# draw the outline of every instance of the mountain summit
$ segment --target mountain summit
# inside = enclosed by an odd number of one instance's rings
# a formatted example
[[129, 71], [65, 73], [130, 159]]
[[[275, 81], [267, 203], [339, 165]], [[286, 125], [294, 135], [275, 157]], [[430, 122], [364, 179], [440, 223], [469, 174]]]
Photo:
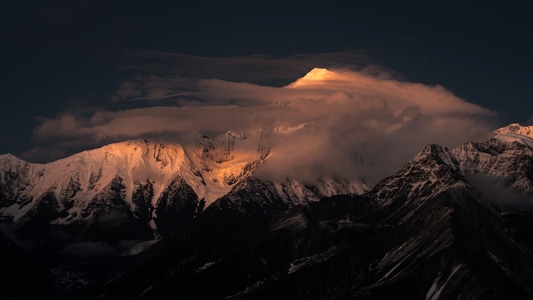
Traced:
[[327, 80], [331, 80], [335, 79], [338, 74], [325, 68], [314, 68], [305, 75], [305, 76], [298, 79], [294, 82], [289, 85], [289, 87], [302, 87], [314, 85], [319, 84], [323, 81]]
[[527, 145], [531, 148], [533, 148], [533, 126], [522, 126], [516, 123], [503, 127], [498, 129], [493, 132], [493, 137], [504, 142], [510, 143], [515, 142], [521, 143]]
[[514, 123], [507, 126], [498, 129], [493, 132], [496, 134], [516, 134], [531, 137], [533, 137], [533, 126], [523, 126], [517, 123]]

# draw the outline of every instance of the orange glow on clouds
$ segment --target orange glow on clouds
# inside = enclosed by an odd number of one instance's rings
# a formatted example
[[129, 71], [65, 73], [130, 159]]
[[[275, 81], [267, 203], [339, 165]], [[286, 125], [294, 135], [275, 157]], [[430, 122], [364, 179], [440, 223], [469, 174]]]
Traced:
[[[264, 176], [280, 176], [284, 174], [313, 178], [322, 174], [350, 176], [359, 176], [363, 170], [370, 178], [380, 178], [396, 168], [429, 143], [435, 143], [451, 146], [482, 137], [492, 130], [497, 115], [493, 112], [459, 98], [441, 86], [433, 86], [396, 80], [386, 76], [375, 77], [361, 72], [316, 68], [303, 77], [284, 87], [264, 86], [242, 82], [231, 82], [218, 79], [204, 79], [191, 82], [179, 77], [137, 77], [136, 81], [149, 80], [150, 85], [141, 85], [146, 91], [134, 91], [140, 86], [134, 82], [123, 85], [119, 94], [177, 94], [180, 88], [188, 84], [189, 91], [176, 99], [176, 106], [153, 106], [115, 111], [101, 109], [85, 119], [69, 111], [53, 119], [46, 119], [34, 130], [34, 139], [38, 142], [56, 141], [55, 149], [67, 149], [74, 147], [92, 147], [111, 142], [146, 136], [156, 136], [179, 137], [194, 132], [215, 135], [228, 131], [243, 132], [253, 130], [261, 130], [274, 146], [273, 155], [262, 169]], [[25, 154], [30, 158], [48, 152], [41, 147]], [[353, 166], [353, 155], [365, 158], [363, 165]]]

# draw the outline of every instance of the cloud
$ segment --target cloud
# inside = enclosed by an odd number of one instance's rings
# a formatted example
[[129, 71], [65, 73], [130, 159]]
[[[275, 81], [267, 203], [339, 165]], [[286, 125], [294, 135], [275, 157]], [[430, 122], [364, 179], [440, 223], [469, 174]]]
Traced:
[[504, 207], [509, 206], [515, 206], [526, 207], [530, 205], [532, 200], [530, 196], [515, 189], [505, 184], [505, 182], [499, 178], [492, 177], [480, 174], [467, 174], [466, 179], [467, 177], [468, 182], [480, 192], [488, 202]]
[[483, 138], [494, 128], [498, 117], [496, 113], [455, 96], [452, 92], [439, 85], [427, 85], [404, 81], [380, 68], [366, 68], [331, 68], [327, 71], [319, 70], [293, 83], [282, 86], [209, 78], [188, 78], [181, 75], [137, 75], [119, 87], [114, 97], [116, 103], [137, 99], [141, 100], [137, 107], [113, 110], [103, 109], [82, 115], [71, 111], [60, 114], [57, 118], [43, 119], [34, 132], [34, 141], [42, 147], [54, 141], [54, 148], [70, 150], [92, 147], [115, 141], [150, 136], [178, 137], [193, 132], [215, 135], [231, 130], [239, 132], [260, 129], [273, 146], [271, 155], [257, 174], [265, 178], [298, 177], [303, 180], [312, 181], [322, 176], [338, 176], [352, 178], [362, 178], [371, 184], [394, 171], [430, 142], [452, 147], [468, 141]]

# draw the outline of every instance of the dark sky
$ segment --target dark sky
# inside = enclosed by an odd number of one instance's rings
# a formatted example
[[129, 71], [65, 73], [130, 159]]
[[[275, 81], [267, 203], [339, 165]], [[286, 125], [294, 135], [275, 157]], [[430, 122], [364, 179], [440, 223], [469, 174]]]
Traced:
[[[37, 138], [35, 131], [45, 121], [70, 113], [81, 119], [93, 116], [100, 111], [116, 111], [154, 105], [145, 101], [116, 101], [127, 98], [157, 98], [156, 96], [118, 93], [127, 81], [131, 85], [141, 82], [161, 86], [163, 82], [146, 78], [218, 78], [232, 81], [279, 85], [300, 77], [316, 64], [320, 66], [373, 66], [402, 80], [430, 85], [441, 85], [466, 101], [480, 105], [498, 113], [497, 123], [502, 125], [513, 122], [532, 124], [533, 108], [532, 94], [533, 44], [532, 36], [533, 19], [526, 1], [488, 2], [480, 5], [427, 1], [423, 4], [413, 5], [392, 1], [306, 1], [293, 5], [290, 1], [235, 4], [225, 1], [209, 2], [196, 1], [192, 4], [177, 4], [184, 1], [28, 1], [20, 4], [3, 5], [0, 21], [1, 64], [3, 108], [0, 112], [0, 153], [10, 153], [34, 160], [50, 158], [55, 155], [34, 155], [40, 149], [48, 149], [59, 140]], [[168, 105], [169, 95], [164, 95], [156, 105]], [[84, 147], [71, 146], [72, 151]]]

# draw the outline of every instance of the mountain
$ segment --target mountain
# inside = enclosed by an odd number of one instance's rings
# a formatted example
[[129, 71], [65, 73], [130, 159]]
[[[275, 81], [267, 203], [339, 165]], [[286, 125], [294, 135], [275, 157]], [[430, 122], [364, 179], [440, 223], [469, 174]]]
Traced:
[[394, 173], [368, 188], [364, 183], [324, 177], [313, 185], [291, 178], [272, 181], [253, 176], [275, 149], [257, 132], [239, 134], [230, 132], [215, 138], [197, 135], [186, 145], [164, 141], [139, 140], [109, 145], [44, 165], [27, 163], [9, 154], [0, 157], [0, 210], [2, 229], [24, 254], [34, 260], [26, 269], [44, 270], [44, 275], [52, 277], [57, 298], [102, 299], [152, 299], [167, 296], [218, 299], [262, 299], [282, 296], [298, 299], [380, 299], [394, 297], [413, 299], [533, 299], [533, 145], [528, 127], [513, 124], [497, 130], [487, 141], [469, 142], [454, 148], [430, 144]]
[[516, 135], [528, 137], [533, 137], [533, 126], [522, 126], [518, 123], [514, 123], [507, 126], [498, 129], [494, 131], [495, 136], [496, 135]]
[[[139, 139], [112, 144], [97, 149], [85, 151], [47, 164], [34, 164], [21, 160], [10, 154], [0, 156], [0, 217], [4, 230], [20, 244], [53, 264], [63, 256], [82, 257], [114, 255], [121, 253], [137, 252], [179, 227], [187, 227], [194, 218], [218, 199], [234, 190], [244, 189], [246, 181], [269, 156], [271, 144], [263, 140], [261, 131], [242, 133], [228, 132], [214, 138], [197, 134], [184, 144], [172, 141]], [[267, 187], [279, 203], [285, 207], [304, 202], [318, 200], [322, 196], [343, 193], [362, 192], [367, 187], [362, 183], [326, 178], [315, 185], [309, 186], [287, 178], [274, 182], [269, 182]]]
[[[174, 238], [169, 238], [144, 252], [130, 263], [127, 271], [105, 283], [103, 298], [113, 298], [122, 294], [141, 299], [149, 299], [170, 295], [188, 294], [195, 298], [238, 299], [264, 299], [279, 296], [301, 299], [380, 299], [394, 297], [410, 299], [528, 299], [533, 297], [533, 223], [531, 171], [532, 150], [525, 142], [505, 140], [497, 135], [485, 142], [470, 142], [453, 149], [430, 144], [394, 174], [382, 180], [369, 191], [361, 195], [338, 195], [287, 208], [272, 208], [273, 214], [251, 220], [249, 216], [259, 216], [254, 208], [259, 199], [247, 194], [238, 194], [242, 204], [233, 208], [224, 197], [195, 220], [195, 229]], [[223, 228], [213, 233], [208, 229]]]
[[334, 80], [335, 78], [340, 76], [339, 73], [331, 71], [325, 68], [314, 68], [301, 78], [290, 84], [289, 83], [289, 87], [305, 87], [319, 84], [325, 81], [330, 80]]

